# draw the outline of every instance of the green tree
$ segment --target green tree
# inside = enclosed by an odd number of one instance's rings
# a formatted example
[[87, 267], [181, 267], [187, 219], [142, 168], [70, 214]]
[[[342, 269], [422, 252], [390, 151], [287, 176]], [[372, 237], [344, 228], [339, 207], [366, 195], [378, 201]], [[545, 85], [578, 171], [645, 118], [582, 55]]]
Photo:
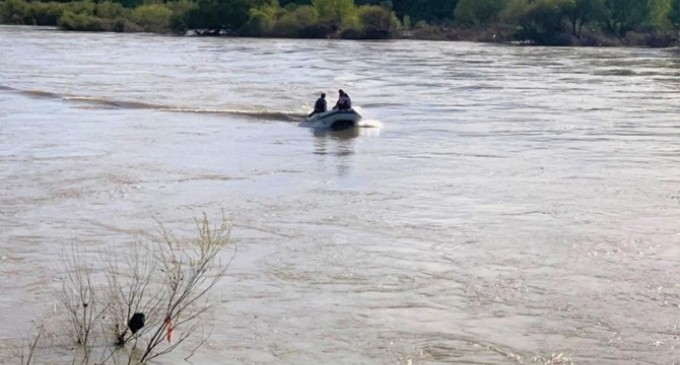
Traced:
[[673, 0], [670, 11], [669, 10], [668, 17], [670, 23], [676, 30], [680, 30], [680, 0]]
[[670, 10], [672, 0], [649, 0], [649, 21], [651, 25], [658, 29], [665, 30], [669, 29], [671, 26], [667, 18], [667, 15]]
[[106, 24], [101, 18], [84, 13], [75, 13], [71, 11], [65, 11], [59, 19], [59, 25], [61, 29], [79, 31], [103, 31], [107, 30]]
[[[32, 24], [33, 20], [30, 14], [30, 4], [22, 0], [8, 0], [0, 2], [0, 20], [2, 20], [2, 23], [9, 24]], [[27, 23], [28, 20], [32, 23]]]
[[350, 25], [356, 21], [357, 9], [353, 0], [312, 0], [312, 5], [318, 14], [320, 21], [330, 26], [331, 30], [339, 30], [343, 25], [345, 26]]
[[187, 28], [195, 30], [200, 34], [210, 34], [215, 35], [223, 31], [234, 33], [239, 32], [249, 19], [249, 12], [251, 3], [245, 0], [200, 0], [195, 8], [187, 12], [184, 20]]
[[318, 23], [318, 15], [315, 9], [310, 5], [302, 5], [304, 6], [299, 6], [293, 11], [288, 14], [294, 19], [296, 23], [304, 27], [312, 26]]
[[130, 19], [135, 23], [140, 26], [143, 31], [160, 33], [169, 32], [171, 23], [172, 10], [161, 4], [151, 4], [149, 5], [142, 5], [132, 10], [130, 14]]
[[516, 22], [519, 26], [520, 30], [515, 36], [521, 40], [530, 40], [538, 44], [549, 45], [563, 45], [568, 44], [568, 39], [565, 39], [563, 32], [562, 23], [566, 15], [564, 9], [564, 4], [566, 0], [533, 0], [531, 3], [526, 0], [519, 0], [514, 2], [509, 10], [512, 11]]
[[605, 14], [604, 0], [568, 0], [563, 2], [562, 7], [565, 14], [571, 24], [571, 32], [573, 36], [580, 38], [583, 25], [588, 22], [602, 19]]
[[309, 5], [311, 4], [311, 0], [280, 0], [279, 2], [281, 7], [286, 7], [290, 5], [292, 5], [296, 7], [298, 6]]
[[277, 20], [285, 11], [280, 6], [278, 0], [269, 0], [258, 7], [251, 8], [249, 12], [249, 19], [245, 31], [247, 35], [256, 36], [269, 35]]
[[197, 7], [195, 3], [189, 0], [180, 0], [177, 1], [166, 3], [167, 7], [172, 10], [172, 15], [171, 22], [170, 26], [172, 31], [177, 34], [185, 34], [188, 29], [185, 20], [185, 16], [188, 12]]
[[114, 1], [122, 5], [123, 7], [128, 8], [135, 8], [143, 4], [145, 2], [142, 0], [116, 0]]
[[414, 23], [421, 21], [432, 22], [441, 22], [449, 20], [452, 20], [453, 13], [459, 0], [392, 0], [392, 8], [398, 17], [402, 18], [406, 15], [410, 16]]
[[605, 28], [612, 33], [623, 36], [629, 31], [643, 24], [649, 18], [650, 12], [649, 2], [640, 0], [604, 0], [604, 7], [606, 11]]
[[66, 8], [66, 4], [59, 3], [55, 2], [34, 2], [30, 3], [32, 9], [30, 13], [32, 14], [34, 21], [35, 25], [45, 25], [54, 26], [58, 25], [59, 19], [65, 10]]
[[109, 1], [108, 0], [97, 4], [95, 12], [97, 16], [107, 19], [113, 19], [124, 16], [125, 12], [124, 7], [120, 3]]
[[400, 24], [395, 14], [388, 9], [382, 6], [370, 5], [366, 5], [359, 7], [358, 12], [359, 21], [363, 32], [364, 37], [375, 39], [376, 38], [390, 38], [393, 34]]
[[454, 18], [457, 24], [469, 26], [484, 26], [498, 21], [499, 14], [505, 7], [507, 3], [505, 0], [460, 0], [457, 5], [454, 12]]
[[[318, 23], [318, 16], [315, 9], [310, 5], [303, 5], [299, 6], [296, 6], [289, 11], [284, 12], [276, 22], [273, 29], [273, 34], [276, 36], [293, 37], [307, 37], [305, 30], [314, 28]], [[325, 33], [320, 35], [325, 37]]]

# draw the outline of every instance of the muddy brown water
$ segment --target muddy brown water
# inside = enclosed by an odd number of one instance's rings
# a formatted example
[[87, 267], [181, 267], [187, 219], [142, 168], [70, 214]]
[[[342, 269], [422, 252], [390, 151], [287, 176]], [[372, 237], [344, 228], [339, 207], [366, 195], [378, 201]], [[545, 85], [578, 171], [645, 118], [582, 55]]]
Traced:
[[[0, 362], [11, 363], [9, 348], [24, 338], [32, 321], [54, 311], [60, 254], [73, 243], [92, 251], [114, 247], [122, 254], [131, 241], [157, 229], [156, 219], [176, 230], [192, 229], [192, 219], [204, 212], [217, 218], [222, 208], [234, 224], [231, 241], [239, 248], [227, 276], [213, 294], [211, 341], [191, 361], [201, 364], [506, 364], [555, 363], [566, 358], [575, 364], [680, 364], [680, 58], [672, 50], [520, 47], [454, 42], [392, 41], [388, 42], [170, 37], [144, 34], [75, 33], [26, 27], [0, 27]], [[348, 92], [368, 123], [362, 129], [342, 134], [318, 132], [297, 125], [322, 90], [334, 101], [338, 87]], [[174, 364], [185, 356], [165, 359]]]

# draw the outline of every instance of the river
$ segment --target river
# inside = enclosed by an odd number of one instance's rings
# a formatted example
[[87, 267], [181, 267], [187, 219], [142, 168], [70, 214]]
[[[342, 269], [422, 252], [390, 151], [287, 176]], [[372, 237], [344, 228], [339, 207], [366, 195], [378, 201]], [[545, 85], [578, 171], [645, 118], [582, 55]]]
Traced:
[[[10, 349], [30, 332], [31, 322], [54, 311], [60, 253], [74, 244], [92, 250], [118, 246], [122, 256], [130, 242], [158, 228], [157, 220], [174, 230], [192, 229], [194, 216], [220, 217], [222, 209], [233, 223], [232, 242], [239, 248], [224, 280], [213, 294], [210, 318], [214, 326], [210, 342], [191, 359], [196, 364], [646, 364], [663, 365], [680, 364], [680, 52], [668, 49], [523, 47], [459, 42], [302, 40], [180, 37], [141, 34], [75, 33], [43, 28], [2, 26], [0, 38], [0, 362], [8, 362]], [[347, 91], [367, 122], [353, 133], [320, 133], [297, 125], [322, 90], [334, 103], [338, 87]], [[177, 354], [163, 360], [177, 363], [185, 356]]]

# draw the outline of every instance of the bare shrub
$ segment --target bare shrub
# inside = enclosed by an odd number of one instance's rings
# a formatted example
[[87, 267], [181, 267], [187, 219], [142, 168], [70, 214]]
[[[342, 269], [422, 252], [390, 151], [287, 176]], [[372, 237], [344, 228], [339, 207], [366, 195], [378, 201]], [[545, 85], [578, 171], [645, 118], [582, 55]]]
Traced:
[[[196, 226], [198, 237], [187, 246], [170, 232], [163, 230], [162, 240], [165, 245], [161, 245], [159, 260], [165, 279], [164, 286], [166, 293], [164, 304], [159, 316], [154, 320], [162, 320], [162, 324], [153, 331], [141, 360], [144, 361], [162, 355], [171, 351], [193, 334], [197, 328], [198, 317], [209, 308], [207, 303], [199, 303], [224, 275], [231, 260], [222, 266], [219, 262], [218, 255], [222, 250], [228, 244], [231, 226], [223, 219], [221, 225], [212, 227], [204, 214], [203, 220], [196, 220]], [[173, 330], [179, 331], [183, 328], [188, 328], [175, 343], [165, 346], [161, 346], [165, 337], [171, 342]]]
[[135, 313], [148, 313], [156, 311], [162, 300], [160, 288], [151, 288], [153, 275], [157, 268], [156, 257], [153, 252], [153, 247], [146, 247], [142, 241], [136, 240], [124, 256], [124, 262], [116, 261], [110, 261], [107, 271], [109, 315], [113, 323], [112, 327], [116, 345], [121, 346], [141, 333], [133, 333], [127, 338], [129, 321]]
[[43, 334], [43, 326], [38, 326], [35, 336], [32, 339], [28, 340], [26, 344], [19, 355], [19, 365], [30, 365], [35, 364], [35, 360], [37, 352], [37, 346]]
[[[102, 265], [73, 245], [69, 253], [63, 256], [64, 271], [61, 290], [58, 296], [64, 316], [64, 333], [77, 345], [71, 363], [87, 365], [94, 364], [145, 363], [154, 358], [170, 353], [189, 339], [194, 338], [194, 347], [190, 349], [188, 359], [206, 341], [209, 334], [199, 330], [203, 324], [199, 318], [208, 308], [208, 293], [225, 274], [234, 256], [224, 261], [220, 259], [220, 255], [228, 244], [231, 226], [223, 216], [219, 225], [211, 225], [204, 213], [202, 219], [195, 219], [196, 235], [193, 239], [180, 239], [160, 224], [160, 234], [152, 240], [134, 242], [123, 254], [100, 254]], [[20, 365], [33, 364], [37, 344], [43, 334], [41, 326], [38, 334], [26, 347], [28, 356], [21, 355]], [[93, 350], [102, 351], [97, 360], [92, 360]]]
[[[202, 219], [196, 221], [197, 238], [188, 241], [178, 238], [171, 232], [161, 227], [161, 235], [155, 240], [158, 245], [146, 250], [139, 250], [132, 256], [133, 261], [128, 267], [127, 282], [112, 285], [111, 288], [118, 289], [116, 301], [118, 309], [116, 328], [124, 328], [133, 313], [144, 313], [147, 321], [144, 327], [130, 337], [118, 336], [116, 341], [120, 344], [144, 338], [145, 346], [140, 361], [144, 362], [156, 357], [169, 353], [197, 332], [200, 325], [199, 316], [209, 308], [206, 296], [209, 292], [225, 274], [231, 260], [225, 263], [220, 262], [218, 255], [228, 245], [231, 226], [224, 218], [219, 226], [211, 226], [205, 214]], [[110, 271], [110, 283], [122, 276]], [[202, 338], [199, 342], [200, 346], [206, 339]], [[179, 335], [173, 340], [175, 331]]]
[[60, 303], [67, 318], [67, 333], [77, 344], [82, 346], [83, 352], [83, 363], [89, 363], [89, 350], [93, 341], [95, 327], [104, 314], [108, 305], [104, 302], [100, 303], [101, 297], [98, 291], [99, 287], [94, 283], [93, 274], [95, 267], [94, 262], [73, 244], [69, 255], [65, 254], [62, 259], [65, 266], [64, 275], [62, 279], [62, 288], [59, 294]]

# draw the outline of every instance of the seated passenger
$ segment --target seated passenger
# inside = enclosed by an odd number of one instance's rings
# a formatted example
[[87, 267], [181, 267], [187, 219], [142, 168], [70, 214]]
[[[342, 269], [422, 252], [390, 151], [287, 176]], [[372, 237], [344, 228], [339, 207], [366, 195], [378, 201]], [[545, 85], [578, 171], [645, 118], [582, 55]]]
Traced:
[[334, 109], [343, 110], [347, 110], [351, 109], [351, 100], [348, 94], [346, 93], [341, 89], [339, 91], [339, 97]]

